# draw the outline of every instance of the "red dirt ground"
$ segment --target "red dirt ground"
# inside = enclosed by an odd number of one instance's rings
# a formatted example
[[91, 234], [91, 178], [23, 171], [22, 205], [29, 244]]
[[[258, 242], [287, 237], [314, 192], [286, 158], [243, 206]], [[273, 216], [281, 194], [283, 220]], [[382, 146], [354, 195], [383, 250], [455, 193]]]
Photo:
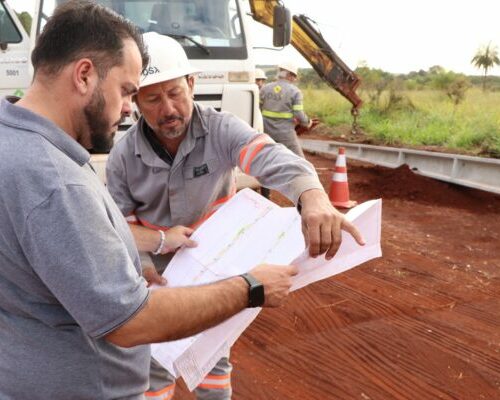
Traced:
[[[440, 399], [500, 399], [500, 196], [448, 184], [417, 175], [404, 166], [395, 170], [349, 161], [348, 169], [351, 198], [360, 202], [379, 197], [383, 199], [382, 257], [338, 276], [315, 283], [292, 294], [284, 307], [277, 309], [265, 309], [236, 343], [232, 351], [234, 400], [329, 399], [341, 400]], [[328, 191], [334, 161], [315, 155], [307, 155], [316, 167], [324, 186]], [[290, 203], [274, 191], [271, 199], [282, 205]], [[179, 388], [176, 399], [192, 399], [185, 389]]]

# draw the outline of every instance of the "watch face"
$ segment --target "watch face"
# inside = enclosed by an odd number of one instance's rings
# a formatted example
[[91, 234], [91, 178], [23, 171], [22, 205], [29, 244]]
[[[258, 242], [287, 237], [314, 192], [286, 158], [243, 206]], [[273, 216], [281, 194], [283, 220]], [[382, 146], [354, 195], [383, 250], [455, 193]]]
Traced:
[[249, 306], [252, 307], [260, 307], [264, 304], [265, 298], [264, 287], [260, 282], [258, 285], [254, 285], [250, 287], [249, 298]]
[[249, 292], [248, 307], [260, 307], [264, 304], [265, 300], [265, 293], [263, 284], [253, 276], [249, 272], [244, 274], [240, 275], [247, 283], [249, 286]]

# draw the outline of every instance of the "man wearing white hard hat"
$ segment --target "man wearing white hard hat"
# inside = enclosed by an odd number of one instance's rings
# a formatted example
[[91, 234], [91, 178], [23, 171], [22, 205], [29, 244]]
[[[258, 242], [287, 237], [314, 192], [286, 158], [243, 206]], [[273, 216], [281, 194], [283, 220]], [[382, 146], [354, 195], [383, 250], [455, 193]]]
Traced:
[[296, 135], [295, 126], [297, 121], [303, 127], [310, 129], [313, 125], [313, 121], [308, 118], [303, 109], [303, 97], [301, 91], [294, 84], [298, 78], [298, 66], [289, 60], [278, 65], [278, 80], [267, 84], [260, 90], [260, 101], [264, 124], [264, 131], [268, 134], [277, 142], [283, 144], [296, 154], [304, 158], [304, 155]]
[[[323, 253], [331, 259], [341, 243], [341, 228], [351, 233], [360, 244], [363, 240], [358, 231], [330, 203], [312, 165], [275, 142], [267, 135], [258, 132], [233, 115], [200, 105], [193, 101], [195, 69], [191, 66], [181, 45], [174, 39], [154, 33], [145, 33], [144, 39], [151, 57], [149, 66], [144, 69], [139, 91], [135, 100], [142, 117], [112, 149], [107, 164], [107, 181], [109, 191], [128, 220], [139, 250], [148, 254], [149, 260], [143, 255], [143, 273], [148, 281], [163, 284], [160, 274], [172, 256], [171, 249], [164, 245], [164, 231], [175, 226], [183, 226], [186, 241], [192, 231], [235, 193], [234, 167], [238, 166], [246, 173], [258, 177], [262, 184], [280, 191], [301, 208], [304, 231], [311, 255], [316, 256]], [[230, 382], [231, 363], [223, 357], [196, 390], [197, 399], [230, 399], [232, 394]], [[154, 363], [149, 398], [170, 399], [175, 386], [174, 380]]]
[[255, 71], [255, 82], [259, 89], [260, 90], [264, 85], [267, 79], [267, 77], [265, 73], [262, 69], [258, 68], [256, 68]]

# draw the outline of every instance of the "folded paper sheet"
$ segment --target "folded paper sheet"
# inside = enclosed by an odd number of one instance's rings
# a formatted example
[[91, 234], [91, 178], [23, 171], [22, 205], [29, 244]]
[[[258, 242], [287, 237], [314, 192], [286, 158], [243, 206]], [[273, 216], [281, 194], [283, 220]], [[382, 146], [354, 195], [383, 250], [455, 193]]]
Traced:
[[[191, 239], [198, 241], [198, 247], [180, 250], [171, 261], [164, 274], [170, 286], [189, 286], [209, 283], [246, 272], [261, 263], [280, 264], [296, 264], [300, 272], [294, 279], [292, 290], [296, 290], [309, 284], [345, 271], [371, 259], [381, 256], [380, 240], [381, 232], [381, 200], [374, 200], [361, 204], [348, 212], [345, 217], [354, 223], [361, 232], [366, 242], [365, 246], [359, 246], [349, 234], [343, 232], [342, 245], [333, 259], [327, 260], [322, 256], [314, 259], [308, 256], [301, 229], [300, 216], [295, 208], [281, 208], [248, 188], [239, 192], [196, 230]], [[227, 354], [230, 348], [241, 334], [260, 312], [260, 308], [246, 309], [222, 323], [197, 335], [185, 339], [152, 345], [152, 355], [176, 377], [182, 376], [189, 389], [193, 390], [211, 370], [220, 358]]]

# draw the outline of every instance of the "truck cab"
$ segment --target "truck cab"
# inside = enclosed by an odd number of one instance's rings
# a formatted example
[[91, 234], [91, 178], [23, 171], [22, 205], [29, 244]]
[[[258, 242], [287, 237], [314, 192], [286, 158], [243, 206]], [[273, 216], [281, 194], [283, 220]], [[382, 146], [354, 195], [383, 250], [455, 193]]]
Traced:
[[[197, 76], [195, 91], [195, 100], [203, 104], [212, 106], [218, 110], [228, 111], [236, 115], [258, 130], [263, 130], [262, 118], [260, 113], [258, 89], [254, 82], [254, 59], [249, 30], [248, 2], [243, 0], [99, 0], [97, 2], [115, 11], [132, 21], [144, 32], [153, 31], [173, 37], [183, 46], [192, 64], [201, 71]], [[37, 36], [57, 5], [68, 0], [38, 0], [33, 21], [32, 38]]]
[[30, 82], [29, 65], [30, 42], [27, 34], [14, 11], [10, 7], [6, 1], [0, 0], [0, 97], [8, 95], [15, 95], [21, 97], [28, 86]]
[[[100, 4], [111, 9], [132, 21], [143, 32], [152, 31], [173, 37], [182, 45], [192, 65], [201, 71], [196, 77], [195, 94], [195, 101], [234, 114], [259, 131], [263, 132], [263, 123], [259, 105], [259, 94], [255, 79], [255, 65], [250, 30], [250, 0], [95, 0]], [[36, 0], [31, 33], [31, 50], [33, 49], [35, 40], [58, 5], [69, 0]], [[100, 177], [105, 180], [104, 172], [107, 155], [98, 154], [92, 156], [92, 162]], [[260, 187], [256, 179], [239, 172], [237, 176], [237, 187]], [[119, 140], [129, 126], [134, 122], [129, 117], [116, 133], [115, 140]]]

